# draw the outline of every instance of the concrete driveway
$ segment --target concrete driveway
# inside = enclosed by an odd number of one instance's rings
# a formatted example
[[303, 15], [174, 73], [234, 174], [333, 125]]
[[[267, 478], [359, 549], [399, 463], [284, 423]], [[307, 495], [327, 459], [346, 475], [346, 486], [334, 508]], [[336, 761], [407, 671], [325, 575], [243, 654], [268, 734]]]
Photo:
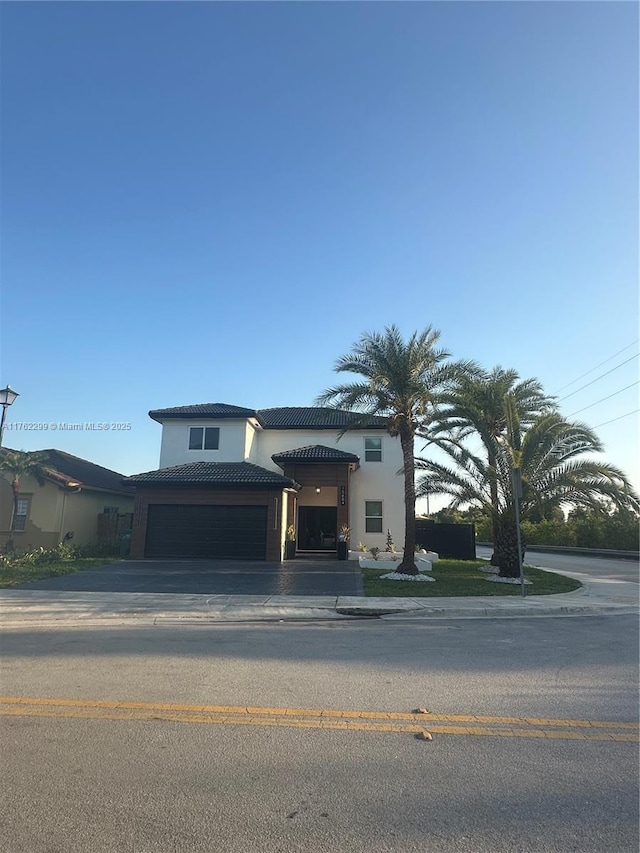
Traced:
[[84, 592], [124, 592], [247, 595], [363, 595], [362, 583], [357, 561], [297, 559], [281, 563], [222, 560], [129, 560], [54, 578], [49, 578], [16, 588], [35, 590], [50, 590]]

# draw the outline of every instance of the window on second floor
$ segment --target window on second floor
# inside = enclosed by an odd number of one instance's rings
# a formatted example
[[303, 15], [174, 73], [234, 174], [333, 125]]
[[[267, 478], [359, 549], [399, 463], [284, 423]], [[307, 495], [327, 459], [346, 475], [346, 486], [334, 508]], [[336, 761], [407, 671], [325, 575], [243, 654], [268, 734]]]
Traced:
[[217, 427], [191, 427], [189, 433], [189, 450], [217, 450], [219, 447], [219, 437], [220, 429]]
[[365, 462], [382, 462], [382, 438], [378, 437], [364, 438], [365, 446]]
[[22, 532], [26, 530], [26, 526], [29, 513], [30, 503], [30, 498], [18, 498], [13, 517], [12, 530], [16, 532]]

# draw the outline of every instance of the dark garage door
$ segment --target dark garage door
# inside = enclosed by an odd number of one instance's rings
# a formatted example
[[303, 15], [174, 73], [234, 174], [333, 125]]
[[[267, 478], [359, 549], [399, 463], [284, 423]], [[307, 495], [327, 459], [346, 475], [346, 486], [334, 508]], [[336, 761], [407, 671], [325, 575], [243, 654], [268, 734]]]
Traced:
[[148, 506], [148, 514], [145, 557], [217, 558], [235, 558], [257, 560], [266, 560], [267, 506], [187, 505], [153, 505]]

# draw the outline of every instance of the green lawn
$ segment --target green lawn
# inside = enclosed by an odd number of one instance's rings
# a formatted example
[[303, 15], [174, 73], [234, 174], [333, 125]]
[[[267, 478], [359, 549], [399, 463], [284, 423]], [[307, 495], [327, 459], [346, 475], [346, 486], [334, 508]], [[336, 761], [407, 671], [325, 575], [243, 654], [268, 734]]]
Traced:
[[[424, 597], [521, 595], [521, 584], [513, 585], [487, 582], [485, 573], [479, 571], [477, 567], [486, 565], [486, 561], [477, 560], [473, 561], [441, 560], [435, 563], [431, 575], [437, 582], [406, 582], [378, 579], [389, 569], [361, 569], [365, 595], [372, 597]], [[525, 566], [525, 579], [532, 581], [532, 585], [526, 587], [526, 595], [543, 595], [569, 592], [578, 588], [582, 585], [576, 580], [557, 574]]]
[[0, 588], [12, 587], [51, 577], [54, 577], [71, 573], [81, 570], [111, 564], [117, 562], [119, 558], [102, 558], [77, 558], [52, 562], [38, 565], [14, 563], [9, 565], [0, 563]]

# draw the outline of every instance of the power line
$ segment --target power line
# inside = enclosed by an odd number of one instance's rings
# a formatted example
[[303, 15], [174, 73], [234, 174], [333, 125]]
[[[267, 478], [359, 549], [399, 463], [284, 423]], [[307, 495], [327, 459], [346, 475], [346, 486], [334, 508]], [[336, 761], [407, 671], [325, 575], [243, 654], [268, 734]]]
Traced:
[[588, 387], [621, 367], [622, 366], [627, 363], [638, 357], [639, 354], [636, 354], [603, 374], [602, 374], [569, 394], [564, 396], [563, 398], [560, 398], [558, 402], [560, 402], [572, 396], [587, 387]]
[[591, 429], [596, 429], [603, 426], [614, 422], [619, 420], [630, 416], [640, 411], [640, 409], [637, 409], [613, 419], [603, 423], [599, 424]]
[[611, 356], [598, 364], [596, 366], [560, 388], [554, 393], [558, 393], [588, 375], [599, 368], [599, 367], [608, 362], [620, 354], [636, 344], [640, 339], [636, 339], [636, 340]]
[[624, 388], [617, 391], [589, 405], [584, 407], [568, 416], [568, 417], [572, 417], [577, 414], [595, 406], [602, 402], [607, 400], [628, 389], [636, 385], [640, 384], [640, 380], [635, 381], [637, 382], [632, 383]]

